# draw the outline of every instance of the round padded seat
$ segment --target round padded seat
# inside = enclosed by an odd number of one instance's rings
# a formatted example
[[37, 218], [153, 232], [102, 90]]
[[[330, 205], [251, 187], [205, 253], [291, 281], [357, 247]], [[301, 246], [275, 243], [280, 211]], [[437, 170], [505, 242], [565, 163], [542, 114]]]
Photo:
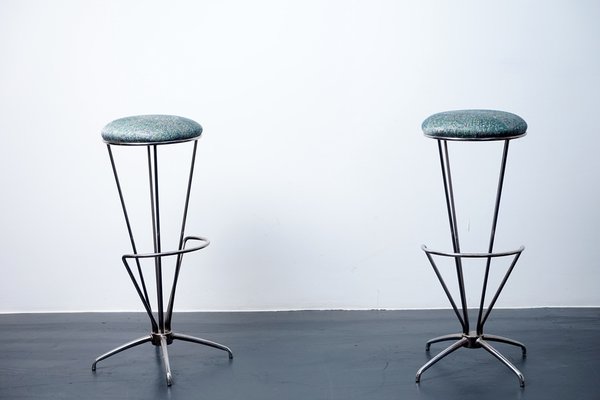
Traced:
[[426, 137], [438, 139], [451, 140], [501, 140], [517, 138], [526, 135], [527, 123], [519, 116], [508, 112], [493, 110], [458, 110], [438, 113], [427, 118], [422, 124], [422, 129]]
[[101, 134], [104, 141], [110, 144], [161, 144], [188, 141], [199, 137], [202, 133], [202, 129], [201, 125], [194, 121], [183, 117], [168, 115], [143, 115], [126, 117], [115, 120], [106, 125], [102, 130]]

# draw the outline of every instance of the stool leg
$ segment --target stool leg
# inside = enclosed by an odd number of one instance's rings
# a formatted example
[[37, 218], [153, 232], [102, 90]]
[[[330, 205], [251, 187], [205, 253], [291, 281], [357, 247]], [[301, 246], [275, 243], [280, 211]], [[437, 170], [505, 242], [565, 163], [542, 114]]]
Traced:
[[[185, 230], [190, 196], [195, 164], [197, 145], [197, 141], [194, 141], [194, 145], [192, 155], [189, 174], [185, 200], [178, 247], [178, 251], [184, 248], [186, 242], [185, 237]], [[167, 309], [165, 320], [165, 330], [172, 331], [171, 325], [176, 289], [178, 281], [183, 255], [179, 254], [177, 258], [175, 270], [170, 294]]]
[[[452, 239], [453, 249], [455, 253], [460, 253], [460, 247], [456, 211], [451, 172], [447, 141], [438, 140], [438, 148], [446, 201], [449, 223]], [[459, 257], [455, 257], [455, 264], [462, 311], [463, 315], [460, 319], [464, 334], [469, 334], [469, 320], [462, 264], [462, 259]]]
[[503, 343], [519, 347], [521, 348], [523, 357], [526, 357], [527, 352], [526, 350], [526, 346], [522, 343], [518, 341], [508, 338], [500, 336], [494, 335], [484, 334], [482, 337], [483, 340]]
[[[149, 307], [150, 302], [144, 278], [139, 260], [136, 258], [137, 269], [141, 285], [139, 285], [129, 267], [124, 259], [122, 259], [141, 299], [150, 317], [153, 332], [158, 332], [158, 327], [152, 315], [152, 311]], [[134, 254], [138, 254], [131, 226], [120, 183], [110, 144], [107, 144], [107, 148], [113, 173], [115, 180], [126, 224], [129, 237]]]
[[222, 350], [227, 352], [230, 360], [233, 359], [233, 354], [231, 350], [226, 346], [208, 340], [195, 337], [176, 333], [172, 333], [173, 339], [175, 339], [195, 343], [211, 347]]
[[440, 342], [444, 341], [459, 340], [463, 338], [463, 334], [458, 333], [456, 334], [450, 334], [437, 337], [431, 339], [426, 342], [426, 346], [425, 350], [428, 351], [430, 350], [430, 346], [431, 344]]
[[92, 371], [96, 371], [96, 364], [100, 361], [128, 349], [153, 340], [151, 336], [145, 336], [132, 341], [127, 343], [112, 350], [96, 358], [92, 365]]
[[485, 341], [480, 338], [477, 341], [481, 346], [505, 365], [516, 375], [519, 381], [521, 387], [525, 387], [525, 382], [523, 374], [506, 358], [499, 352]]
[[[488, 253], [492, 253], [494, 245], [496, 231], [500, 204], [506, 167], [509, 145], [509, 140], [505, 140], [503, 151], [498, 183], [491, 230], [488, 249]], [[485, 322], [485, 318], [483, 317], [483, 313], [488, 282], [492, 257], [488, 257], [487, 259], [484, 276], [477, 323], [477, 334], [480, 335], [483, 333], [483, 326]], [[491, 307], [487, 310], [490, 311]], [[493, 308], [493, 303], [491, 305]]]
[[172, 382], [172, 376], [169, 359], [167, 347], [167, 343], [166, 339], [164, 335], [160, 335], [160, 346], [162, 353], [162, 357], [166, 375], [166, 381], [168, 386], [171, 386]]
[[430, 360], [418, 370], [415, 379], [416, 383], [419, 383], [422, 373], [428, 369], [443, 358], [455, 351], [463, 346], [468, 343], [468, 339], [464, 337], [458, 341], [453, 344], [438, 354]]
[[[161, 238], [160, 215], [158, 176], [158, 154], [157, 145], [147, 146], [148, 169], [149, 179], [150, 199], [152, 223], [154, 251], [156, 253], [161, 253]], [[162, 265], [162, 257], [155, 257], [155, 275], [157, 296], [158, 332], [165, 333], [163, 298]]]

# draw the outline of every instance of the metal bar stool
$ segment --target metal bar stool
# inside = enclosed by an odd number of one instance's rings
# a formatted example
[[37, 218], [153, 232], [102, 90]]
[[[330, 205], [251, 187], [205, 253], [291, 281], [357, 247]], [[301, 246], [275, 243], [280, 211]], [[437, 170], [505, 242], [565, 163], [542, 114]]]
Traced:
[[[102, 131], [102, 138], [106, 144], [133, 252], [122, 256], [122, 261], [150, 320], [151, 326], [151, 333], [120, 346], [96, 358], [92, 365], [92, 371], [96, 371], [96, 365], [100, 361], [130, 348], [149, 342], [161, 349], [167, 384], [172, 385], [172, 377], [167, 348], [175, 339], [200, 344], [227, 351], [230, 360], [234, 356], [228, 347], [211, 341], [173, 332], [171, 328], [174, 301], [183, 255], [200, 250], [210, 244], [207, 239], [196, 236], [185, 236], [185, 229], [198, 140], [202, 132], [202, 127], [192, 120], [176, 116], [162, 115], [145, 115], [122, 118], [114, 121], [105, 126]], [[161, 234], [159, 197], [158, 146], [186, 142], [193, 141], [193, 147], [183, 215], [177, 250], [163, 251], [161, 244]], [[152, 222], [152, 233], [154, 249], [152, 253], [138, 253], [124, 199], [111, 147], [112, 145], [135, 146], [143, 146], [147, 147], [148, 173]], [[153, 258], [157, 297], [156, 319], [153, 311], [140, 260]], [[166, 257], [176, 257], [173, 280], [166, 309], [163, 299], [163, 269], [162, 260]], [[130, 263], [134, 263], [137, 276], [132, 270]]]
[[[526, 135], [527, 125], [523, 119], [512, 113], [490, 110], [463, 110], [444, 112], [432, 115], [423, 122], [422, 127], [425, 136], [437, 140], [449, 222], [453, 248], [453, 252], [434, 251], [422, 245], [422, 247], [447, 297], [462, 328], [462, 332], [433, 338], [426, 343], [426, 352], [430, 350], [431, 344], [444, 341], [455, 341], [453, 344], [432, 358], [416, 372], [416, 382], [419, 383], [422, 373], [445, 357], [461, 347], [472, 348], [483, 348], [505, 365], [517, 376], [522, 388], [525, 382], [522, 373], [502, 354], [488, 343], [498, 342], [516, 346], [522, 349], [522, 356], [526, 357], [526, 346], [516, 340], [484, 333], [484, 326], [495, 304], [524, 248], [523, 246], [514, 251], [498, 252], [493, 251], [500, 202], [510, 141]], [[462, 253], [460, 247], [454, 196], [448, 149], [448, 141], [500, 141], [504, 141], [502, 158], [488, 249], [486, 253]], [[463, 259], [484, 259], [486, 263], [476, 323], [473, 331], [470, 324], [463, 271]], [[460, 310], [451, 294], [436, 264], [434, 257], [448, 257], [454, 259], [460, 298]], [[486, 309], [485, 302], [492, 259], [508, 258], [510, 265]]]

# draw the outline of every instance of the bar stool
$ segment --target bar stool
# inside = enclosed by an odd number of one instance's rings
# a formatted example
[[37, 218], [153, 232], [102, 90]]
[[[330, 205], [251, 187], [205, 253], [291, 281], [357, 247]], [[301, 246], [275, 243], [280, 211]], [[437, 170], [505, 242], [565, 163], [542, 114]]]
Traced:
[[[105, 126], [102, 131], [102, 138], [106, 144], [132, 248], [132, 254], [122, 255], [122, 261], [150, 320], [151, 328], [150, 334], [134, 340], [116, 348], [96, 358], [92, 365], [92, 371], [96, 371], [96, 365], [100, 361], [130, 348], [149, 342], [153, 345], [160, 347], [168, 386], [172, 384], [172, 376], [167, 348], [175, 339], [204, 345], [226, 351], [232, 360], [233, 354], [228, 347], [208, 340], [173, 332], [171, 326], [175, 294], [181, 266], [184, 254], [195, 252], [209, 245], [208, 239], [196, 236], [184, 236], [198, 140], [202, 132], [202, 128], [198, 123], [183, 117], [164, 115], [144, 115], [118, 119]], [[193, 141], [193, 147], [182, 221], [177, 250], [163, 251], [161, 244], [161, 234], [159, 196], [159, 177], [158, 150], [160, 146], [186, 142]], [[147, 150], [148, 173], [152, 221], [153, 253], [138, 253], [119, 180], [111, 146], [145, 146]], [[153, 311], [140, 260], [153, 258], [156, 285], [157, 301], [156, 314]], [[176, 257], [172, 284], [166, 309], [163, 299], [163, 269], [162, 260], [167, 257]], [[135, 264], [136, 276], [130, 263]]]
[[[426, 351], [429, 351], [431, 344], [444, 341], [456, 341], [431, 359], [417, 371], [415, 382], [419, 383], [422, 373], [439, 361], [461, 347], [471, 348], [484, 348], [517, 375], [521, 388], [525, 383], [523, 375], [511, 362], [492, 346], [488, 342], [498, 342], [516, 346], [522, 349], [522, 356], [526, 357], [526, 346], [516, 340], [484, 333], [484, 326], [495, 304], [524, 248], [523, 246], [514, 251], [498, 252], [493, 251], [500, 202], [510, 141], [526, 135], [527, 125], [523, 119], [512, 113], [490, 110], [463, 110], [438, 113], [427, 118], [421, 125], [425, 136], [437, 140], [451, 236], [453, 248], [452, 252], [435, 251], [423, 246], [422, 247], [462, 327], [462, 332], [433, 338], [426, 343]], [[504, 141], [503, 151], [488, 249], [486, 253], [462, 253], [460, 247], [454, 196], [448, 151], [448, 141]], [[463, 271], [463, 259], [478, 259], [485, 260], [485, 269], [475, 329], [471, 329], [467, 304]], [[433, 257], [448, 257], [454, 260], [460, 298], [460, 310], [449, 290]], [[492, 259], [508, 259], [509, 267], [486, 309], [485, 302]]]

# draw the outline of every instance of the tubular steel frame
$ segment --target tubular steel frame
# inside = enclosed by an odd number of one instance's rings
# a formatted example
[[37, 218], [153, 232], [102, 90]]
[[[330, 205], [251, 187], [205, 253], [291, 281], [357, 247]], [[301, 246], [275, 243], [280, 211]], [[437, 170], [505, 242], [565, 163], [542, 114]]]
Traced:
[[[461, 347], [472, 348], [483, 348], [495, 357], [506, 366], [517, 376], [520, 386], [524, 387], [525, 381], [522, 373], [505, 357], [487, 342], [498, 342], [520, 347], [522, 351], [522, 356], [526, 358], [526, 349], [525, 345], [515, 340], [499, 336], [485, 334], [483, 328], [498, 298], [524, 249], [523, 245], [517, 250], [505, 252], [493, 252], [500, 202], [504, 180], [509, 144], [510, 138], [505, 138], [500, 171], [488, 249], [487, 253], [461, 253], [459, 239], [455, 204], [448, 150], [447, 139], [437, 138], [440, 162], [453, 249], [452, 253], [431, 250], [423, 245], [422, 249], [427, 257], [457, 317], [462, 328], [462, 332], [438, 337], [429, 340], [426, 344], [426, 351], [429, 352], [431, 344], [439, 342], [457, 340], [453, 344], [442, 351], [432, 358], [416, 372], [416, 382], [419, 383], [422, 373], [439, 361]], [[487, 258], [484, 276], [476, 326], [476, 330], [470, 330], [469, 319], [465, 289], [462, 260], [466, 258]], [[513, 257], [510, 265], [486, 310], [485, 299], [488, 286], [489, 274], [492, 258]], [[438, 269], [433, 256], [437, 256], [454, 258], [460, 299], [460, 310], [457, 305]]]
[[[148, 168], [154, 249], [154, 253], [139, 254], [135, 242], [120, 183], [112, 151], [111, 145], [122, 145], [118, 143], [106, 143], [111, 164], [133, 252], [122, 256], [122, 261], [150, 320], [152, 333], [122, 345], [96, 358], [92, 365], [92, 371], [96, 371], [96, 366], [98, 362], [130, 348], [149, 342], [161, 348], [163, 364], [165, 369], [167, 385], [171, 385], [173, 380], [168, 355], [167, 346], [175, 340], [191, 342], [219, 349], [227, 352], [231, 361], [233, 354], [229, 347], [207, 340], [173, 332], [171, 327], [175, 294], [181, 266], [184, 254], [194, 252], [204, 248], [209, 245], [209, 240], [196, 236], [185, 236], [185, 229], [198, 140], [194, 139], [192, 156], [178, 247], [175, 251], [162, 251], [161, 244], [158, 167], [158, 145], [171, 143], [139, 143], [147, 147]], [[148, 258], [154, 258], [157, 299], [157, 319], [154, 315], [140, 261]], [[162, 258], [177, 256], [174, 275], [167, 306], [165, 311], [163, 299], [163, 287]], [[129, 264], [130, 260], [135, 260], [139, 281], [136, 277]], [[186, 244], [191, 241], [199, 242], [198, 246], [186, 248]]]

